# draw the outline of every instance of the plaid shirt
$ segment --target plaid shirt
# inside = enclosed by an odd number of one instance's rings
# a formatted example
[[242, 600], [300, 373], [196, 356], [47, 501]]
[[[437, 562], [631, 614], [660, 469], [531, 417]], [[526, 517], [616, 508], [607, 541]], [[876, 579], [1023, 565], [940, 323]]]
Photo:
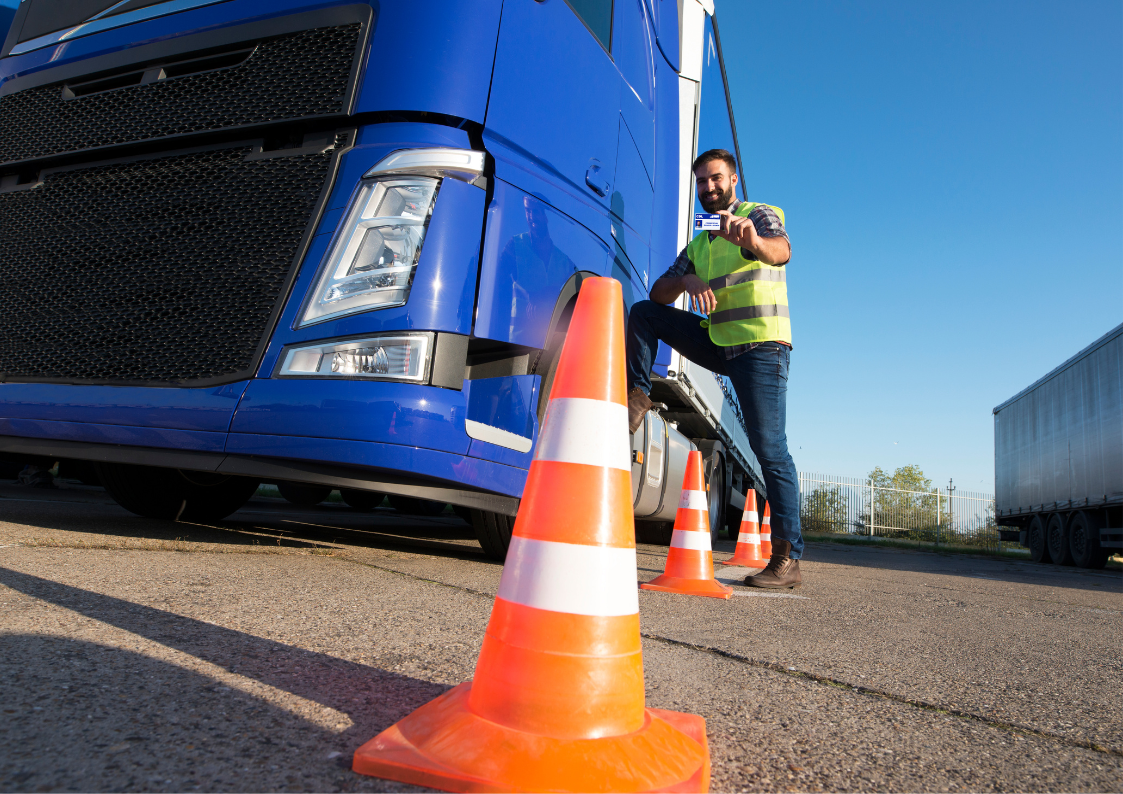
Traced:
[[[762, 237], [782, 237], [790, 242], [788, 235], [777, 213], [769, 206], [761, 204], [754, 208], [748, 216], [753, 223], [758, 235]], [[688, 247], [685, 247], [680, 253], [672, 265], [660, 278], [678, 278], [688, 274], [696, 274], [695, 266], [688, 256]], [[749, 343], [740, 345], [726, 346], [724, 350], [726, 359], [730, 360], [754, 348], [761, 343]], [[741, 248], [742, 255], [749, 260], [755, 259], [755, 255], [746, 249]], [[738, 200], [730, 205], [729, 211], [734, 213], [741, 204]], [[712, 243], [716, 236], [713, 232], [709, 232], [709, 238]]]

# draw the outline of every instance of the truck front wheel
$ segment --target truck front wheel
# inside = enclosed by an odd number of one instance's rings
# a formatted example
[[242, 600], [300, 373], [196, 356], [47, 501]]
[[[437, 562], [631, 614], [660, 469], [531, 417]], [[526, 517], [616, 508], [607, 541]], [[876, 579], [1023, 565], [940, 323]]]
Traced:
[[1109, 555], [1108, 551], [1101, 548], [1099, 540], [1101, 526], [1095, 515], [1081, 511], [1074, 514], [1069, 523], [1068, 537], [1070, 553], [1075, 564], [1081, 568], [1100, 569], [1105, 568]]
[[504, 561], [511, 541], [515, 517], [498, 513], [472, 509], [471, 513], [472, 523], [476, 536], [486, 556], [494, 560]]
[[212, 473], [115, 463], [97, 463], [97, 473], [105, 489], [119, 505], [133, 513], [149, 518], [212, 521], [224, 518], [239, 509], [257, 490], [259, 483], [254, 479]]
[[1034, 515], [1028, 524], [1027, 539], [1027, 544], [1030, 550], [1031, 561], [1041, 563], [1047, 563], [1051, 562], [1047, 543], [1045, 522], [1040, 515]]

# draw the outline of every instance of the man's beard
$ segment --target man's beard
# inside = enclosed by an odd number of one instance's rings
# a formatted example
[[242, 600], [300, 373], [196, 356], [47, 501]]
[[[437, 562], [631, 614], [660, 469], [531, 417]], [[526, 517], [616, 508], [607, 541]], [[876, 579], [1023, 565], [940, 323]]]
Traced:
[[711, 198], [708, 196], [700, 196], [699, 200], [704, 210], [708, 213], [716, 213], [723, 210], [728, 210], [733, 201], [733, 187], [729, 186], [726, 191], [716, 198]]

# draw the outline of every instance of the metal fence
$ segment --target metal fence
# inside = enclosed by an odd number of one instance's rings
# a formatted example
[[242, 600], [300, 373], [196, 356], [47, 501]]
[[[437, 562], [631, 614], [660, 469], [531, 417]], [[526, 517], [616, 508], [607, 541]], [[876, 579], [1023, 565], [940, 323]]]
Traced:
[[801, 526], [804, 533], [836, 533], [906, 539], [940, 544], [977, 546], [989, 549], [1002, 549], [994, 514], [994, 498], [992, 494], [960, 491], [952, 486], [924, 491], [904, 490], [877, 485], [867, 479], [800, 472]]

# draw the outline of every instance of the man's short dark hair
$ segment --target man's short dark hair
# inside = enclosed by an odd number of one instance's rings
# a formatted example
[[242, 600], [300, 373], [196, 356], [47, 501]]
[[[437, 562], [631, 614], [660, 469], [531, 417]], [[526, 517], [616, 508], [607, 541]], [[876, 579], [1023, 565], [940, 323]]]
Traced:
[[700, 154], [692, 164], [692, 172], [696, 173], [697, 168], [701, 165], [714, 160], [721, 160], [728, 165], [731, 173], [737, 173], [737, 165], [735, 157], [729, 151], [722, 149], [711, 149]]

